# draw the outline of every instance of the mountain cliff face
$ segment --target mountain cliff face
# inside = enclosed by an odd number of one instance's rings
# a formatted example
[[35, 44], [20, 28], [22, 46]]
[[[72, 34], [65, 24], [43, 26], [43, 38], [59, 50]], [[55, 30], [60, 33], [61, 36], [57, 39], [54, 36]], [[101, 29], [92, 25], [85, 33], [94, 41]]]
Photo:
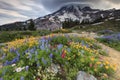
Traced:
[[[112, 10], [105, 10], [93, 9], [87, 6], [88, 7], [81, 8], [80, 5], [76, 4], [68, 4], [70, 5], [66, 5], [62, 7], [57, 11], [51, 14], [41, 17], [37, 18], [38, 19], [33, 20], [35, 24], [35, 26], [38, 30], [41, 29], [55, 30], [61, 28], [62, 26], [62, 22], [66, 21], [66, 20], [70, 19], [74, 21], [76, 20], [80, 22], [81, 23], [92, 23], [98, 22], [101, 20], [105, 21], [103, 20], [118, 19], [116, 20], [120, 19], [120, 10], [110, 9]], [[29, 19], [28, 21], [22, 22], [22, 25], [27, 26], [28, 22], [29, 24]], [[12, 24], [7, 24], [7, 27], [10, 27], [8, 26]], [[16, 23], [11, 23], [14, 24]], [[4, 24], [3, 26], [5, 26]]]

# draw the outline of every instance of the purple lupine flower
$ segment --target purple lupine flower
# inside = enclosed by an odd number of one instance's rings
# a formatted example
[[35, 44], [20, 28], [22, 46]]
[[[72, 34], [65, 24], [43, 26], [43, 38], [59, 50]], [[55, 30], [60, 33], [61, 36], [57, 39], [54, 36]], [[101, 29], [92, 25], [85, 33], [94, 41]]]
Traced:
[[45, 64], [47, 64], [47, 62], [44, 58], [43, 56], [42, 58], [42, 62]]
[[89, 46], [90, 45], [86, 44], [86, 47], [89, 48]]
[[43, 45], [41, 45], [40, 48], [41, 50], [45, 50], [45, 46]]
[[53, 58], [53, 54], [52, 53], [48, 56], [51, 58]]
[[48, 40], [49, 41], [51, 41], [51, 37], [49, 35]]
[[37, 61], [37, 67], [41, 66], [40, 65], [39, 61]]
[[6, 58], [5, 57], [5, 54], [3, 54], [2, 59]]
[[30, 51], [26, 50], [25, 53], [28, 53]]
[[35, 53], [33, 52], [35, 51], [33, 47], [31, 50], [30, 48], [30, 53]]
[[10, 62], [12, 61], [9, 61], [7, 60], [4, 65], [5, 66], [13, 64]]
[[20, 56], [20, 55], [18, 51], [16, 49], [16, 52], [14, 53], [16, 53], [19, 58]]
[[11, 52], [15, 52], [15, 49], [13, 47], [8, 50]]
[[85, 44], [85, 43], [82, 39], [81, 44], [83, 47]]
[[21, 75], [20, 80], [24, 80], [24, 77], [22, 76]]
[[31, 61], [32, 58], [32, 54], [30, 52], [28, 57]]
[[0, 78], [0, 80], [3, 80], [3, 78]]
[[19, 57], [15, 57], [11, 62], [11, 64], [13, 64], [17, 62], [18, 60], [19, 62]]
[[37, 56], [38, 55], [38, 51], [35, 51], [35, 55]]
[[27, 66], [25, 68], [27, 72], [29, 70], [29, 66]]
[[61, 44], [60, 43], [57, 47], [59, 50], [63, 48], [63, 45]]

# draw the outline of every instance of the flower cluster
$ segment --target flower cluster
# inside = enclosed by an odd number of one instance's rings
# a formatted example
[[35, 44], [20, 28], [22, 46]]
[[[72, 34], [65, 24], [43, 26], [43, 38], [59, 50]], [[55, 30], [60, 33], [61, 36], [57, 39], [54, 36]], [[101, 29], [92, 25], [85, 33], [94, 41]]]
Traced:
[[[73, 79], [75, 78], [78, 71], [80, 70], [85, 71], [97, 77], [106, 78], [105, 76], [107, 75], [107, 76], [116, 70], [116, 65], [109, 64], [109, 62], [107, 62], [99, 58], [101, 49], [99, 48], [100, 47], [96, 48], [95, 41], [87, 38], [80, 38], [76, 36], [77, 35], [72, 36], [65, 34], [58, 34], [60, 35], [55, 34], [51, 34], [51, 35], [40, 37], [42, 38], [32, 38], [25, 40], [17, 40], [13, 42], [7, 43], [10, 45], [5, 46], [3, 49], [3, 53], [6, 54], [3, 59], [3, 67], [0, 71], [0, 78], [6, 80], [6, 79], [11, 80], [65, 80]], [[5, 51], [4, 49], [7, 47], [7, 48]], [[72, 74], [71, 72], [72, 70]]]

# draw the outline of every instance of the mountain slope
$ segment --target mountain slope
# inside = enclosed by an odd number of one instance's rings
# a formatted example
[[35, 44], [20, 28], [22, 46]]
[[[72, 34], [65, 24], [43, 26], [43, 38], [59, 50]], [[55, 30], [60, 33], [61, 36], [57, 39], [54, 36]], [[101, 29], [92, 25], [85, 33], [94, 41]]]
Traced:
[[[105, 10], [93, 9], [87, 6], [83, 8], [79, 7], [81, 6], [77, 4], [70, 4], [66, 5], [62, 7], [57, 11], [51, 14], [41, 17], [37, 18], [38, 19], [33, 20], [36, 28], [39, 30], [40, 28], [40, 30], [43, 29], [54, 30], [58, 29], [62, 27], [62, 22], [63, 22], [70, 19], [74, 21], [76, 20], [80, 22], [81, 23], [94, 23], [106, 20], [116, 19], [120, 19], [120, 10], [110, 9], [112, 10]], [[27, 27], [28, 23], [27, 22], [29, 21], [24, 21], [26, 22], [20, 23]], [[8, 27], [12, 24], [8, 24], [7, 27]], [[3, 26], [5, 27], [6, 26], [4, 25], [0, 27], [4, 27]], [[18, 24], [22, 27], [23, 25]], [[16, 23], [11, 23], [14, 24]]]

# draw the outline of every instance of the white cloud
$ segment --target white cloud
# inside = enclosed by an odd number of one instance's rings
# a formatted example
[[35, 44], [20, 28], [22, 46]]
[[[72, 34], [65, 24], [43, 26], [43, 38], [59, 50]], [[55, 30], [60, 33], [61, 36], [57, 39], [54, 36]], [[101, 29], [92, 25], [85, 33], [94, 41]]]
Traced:
[[116, 4], [112, 2], [108, 1], [105, 2], [109, 5], [110, 5], [110, 8], [113, 8], [120, 9], [120, 3]]
[[28, 18], [27, 16], [19, 14], [18, 12], [9, 10], [1, 9], [0, 8], [0, 13], [7, 15], [14, 16], [12, 17], [17, 17]]
[[11, 23], [19, 21], [24, 21], [24, 18], [0, 18], [0, 25]]
[[[0, 1], [11, 5], [11, 8], [10, 6], [11, 9], [5, 8], [7, 9], [4, 9], [0, 8], [0, 14], [4, 16], [6, 16], [7, 14], [8, 18], [5, 18], [1, 16], [0, 25], [3, 24], [13, 22], [17, 20], [17, 21], [22, 20], [23, 21], [31, 18], [35, 18], [34, 19], [38, 17], [43, 16], [49, 13], [51, 13], [40, 3], [38, 3], [32, 0], [0, 0]], [[11, 20], [12, 18], [12, 22]]]
[[25, 10], [32, 10], [32, 8], [28, 6], [23, 5], [21, 2], [22, 1], [24, 2], [24, 0], [4, 0], [0, 0], [1, 2], [5, 2], [5, 3], [9, 4], [18, 9]]

